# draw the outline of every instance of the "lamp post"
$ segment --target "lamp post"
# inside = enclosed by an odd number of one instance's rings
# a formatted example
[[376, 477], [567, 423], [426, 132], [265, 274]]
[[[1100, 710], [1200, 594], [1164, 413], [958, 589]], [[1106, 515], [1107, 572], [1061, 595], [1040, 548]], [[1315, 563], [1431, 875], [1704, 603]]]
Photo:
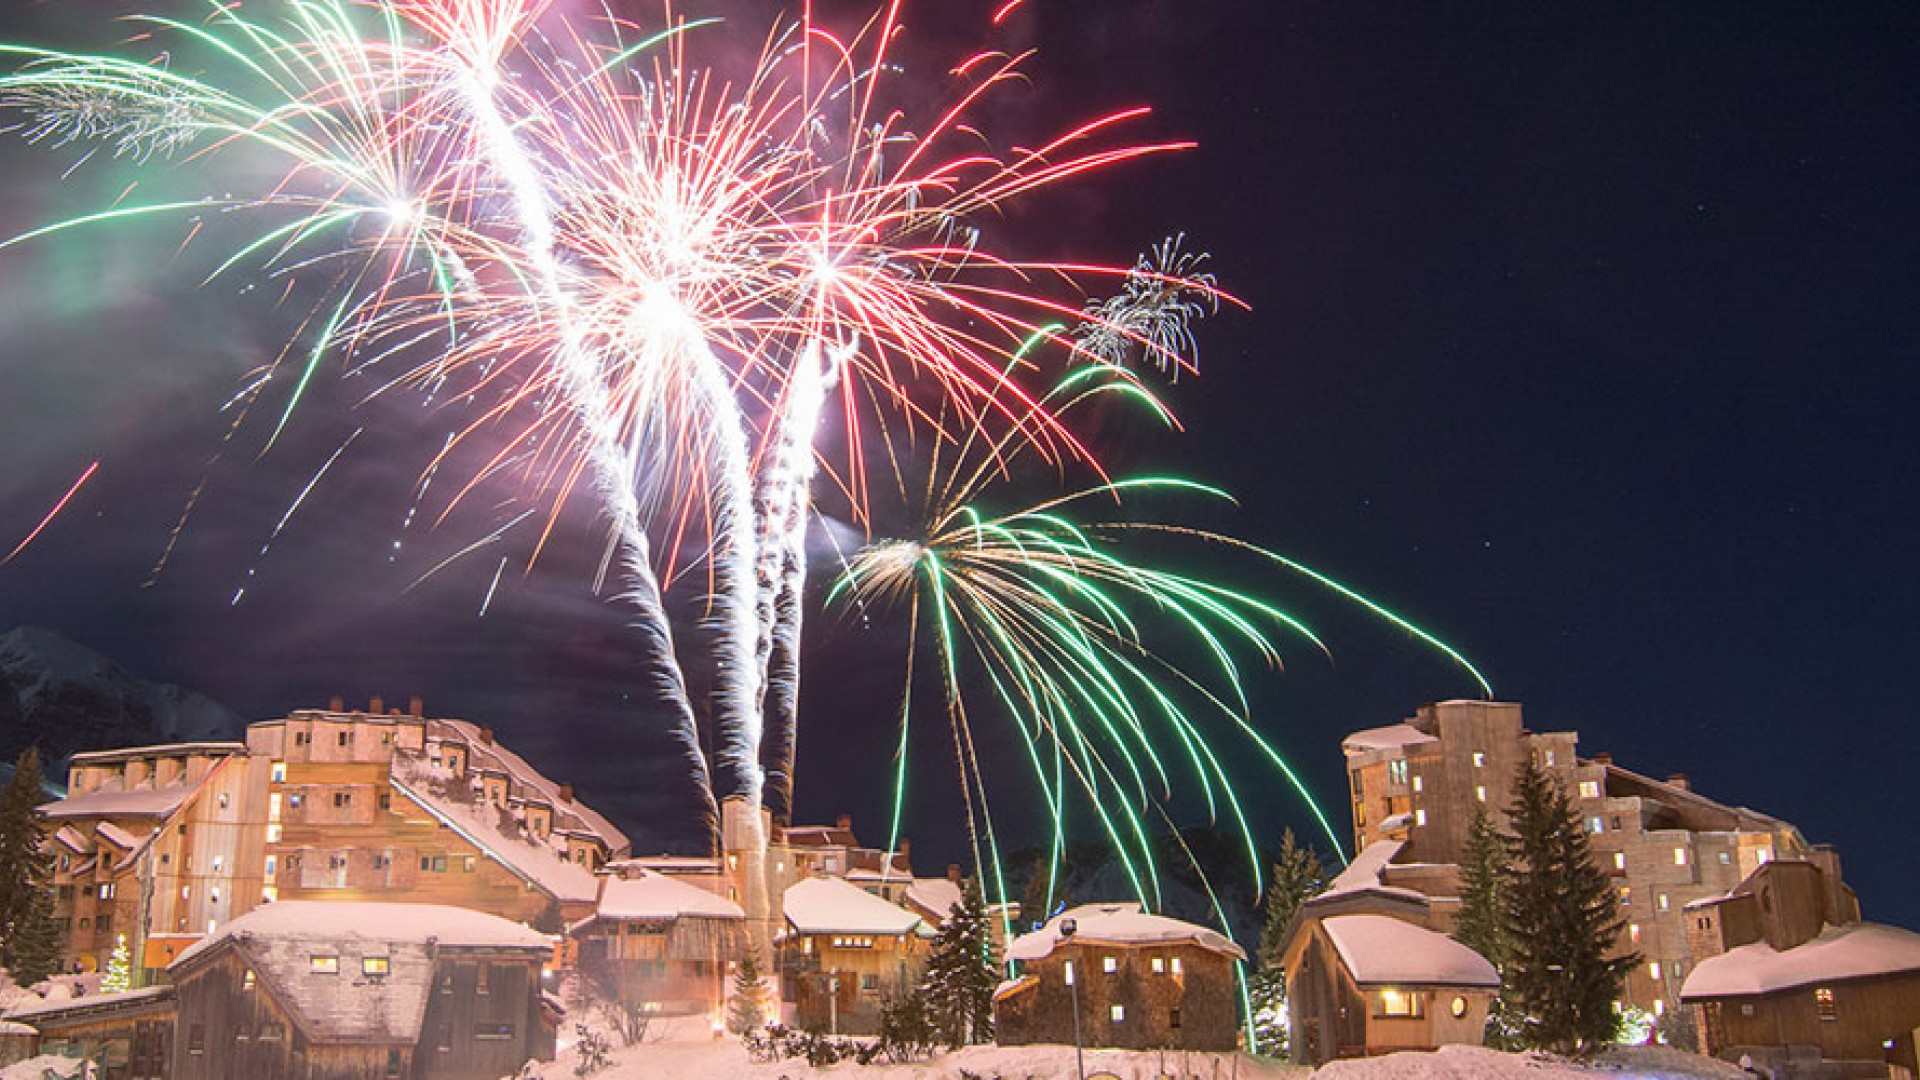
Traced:
[[[1080, 1007], [1078, 1002], [1077, 981], [1073, 958], [1069, 955], [1065, 961], [1065, 973], [1071, 996], [1072, 1004], [1071, 1008], [1076, 1059], [1076, 1080], [1085, 1080], [1085, 1075], [1082, 1045]], [[1064, 947], [1077, 932], [1077, 921], [1071, 917], [1060, 920], [1058, 931], [1059, 940]]]

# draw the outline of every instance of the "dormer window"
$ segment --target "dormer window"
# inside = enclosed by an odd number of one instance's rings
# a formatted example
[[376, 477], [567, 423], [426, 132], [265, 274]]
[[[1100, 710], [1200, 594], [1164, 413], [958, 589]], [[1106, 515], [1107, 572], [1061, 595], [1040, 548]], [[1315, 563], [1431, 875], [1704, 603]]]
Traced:
[[363, 956], [362, 965], [363, 975], [373, 978], [379, 978], [387, 976], [390, 972], [390, 958], [385, 956]]
[[310, 956], [310, 971], [314, 974], [334, 975], [339, 973], [339, 959], [337, 955], [331, 954], [315, 954]]

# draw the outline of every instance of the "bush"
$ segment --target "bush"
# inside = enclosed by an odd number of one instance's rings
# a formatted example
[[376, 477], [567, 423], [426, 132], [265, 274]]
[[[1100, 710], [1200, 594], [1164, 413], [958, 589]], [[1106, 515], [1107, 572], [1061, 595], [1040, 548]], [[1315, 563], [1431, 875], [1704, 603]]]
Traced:
[[574, 1071], [576, 1076], [587, 1077], [606, 1069], [610, 1064], [610, 1043], [605, 1035], [581, 1021], [576, 1024], [578, 1062]]

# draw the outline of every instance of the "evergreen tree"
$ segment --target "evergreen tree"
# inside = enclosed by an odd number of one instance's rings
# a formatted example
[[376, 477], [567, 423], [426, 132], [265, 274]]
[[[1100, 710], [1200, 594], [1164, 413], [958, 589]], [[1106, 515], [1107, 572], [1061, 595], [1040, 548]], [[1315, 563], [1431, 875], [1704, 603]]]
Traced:
[[[1460, 906], [1452, 936], [1487, 959], [1505, 977], [1510, 951], [1502, 922], [1507, 862], [1504, 844], [1483, 806], [1477, 807], [1461, 867]], [[1488, 1045], [1505, 1050], [1518, 1049], [1520, 1017], [1509, 995], [1503, 991], [1494, 998], [1484, 1039]]]
[[968, 888], [961, 902], [954, 905], [934, 940], [921, 990], [935, 1033], [951, 1048], [989, 1041], [993, 1034], [992, 997], [999, 978], [994, 965], [989, 921], [978, 887]]
[[728, 1006], [727, 1029], [738, 1037], [765, 1026], [767, 1018], [767, 995], [760, 971], [757, 950], [749, 945], [736, 967], [732, 994]]
[[0, 795], [0, 961], [13, 971], [19, 939], [41, 931], [29, 929], [43, 893], [50, 897], [52, 889], [52, 857], [43, 850], [43, 828], [37, 808], [45, 799], [42, 774], [37, 750], [30, 746], [19, 756], [12, 779]]
[[1270, 881], [1264, 900], [1266, 909], [1256, 958], [1257, 969], [1247, 980], [1257, 1052], [1281, 1058], [1289, 1055], [1285, 973], [1280, 957], [1285, 933], [1304, 902], [1325, 889], [1327, 874], [1316, 849], [1300, 846], [1291, 828], [1284, 829], [1278, 859], [1271, 867]]
[[8, 968], [17, 985], [29, 988], [59, 971], [62, 935], [56, 919], [54, 890], [50, 887], [36, 892], [27, 916], [10, 939], [11, 961]]
[[122, 992], [132, 988], [131, 959], [125, 935], [121, 934], [117, 938], [102, 979], [101, 990], [106, 993]]
[[1511, 817], [1513, 835], [1503, 838], [1508, 861], [1499, 919], [1506, 949], [1505, 992], [1523, 1015], [1519, 1033], [1526, 1046], [1574, 1054], [1590, 1054], [1615, 1039], [1619, 1023], [1613, 1007], [1629, 970], [1639, 962], [1638, 954], [1609, 958], [1625, 922], [1607, 877], [1592, 862], [1588, 836], [1563, 787], [1529, 758], [1519, 771]]

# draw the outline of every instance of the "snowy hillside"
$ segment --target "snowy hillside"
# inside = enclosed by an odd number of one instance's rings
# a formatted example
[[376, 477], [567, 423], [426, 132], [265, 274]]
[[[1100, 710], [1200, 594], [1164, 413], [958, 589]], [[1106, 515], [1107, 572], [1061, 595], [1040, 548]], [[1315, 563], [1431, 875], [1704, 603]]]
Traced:
[[44, 761], [60, 761], [77, 751], [181, 741], [229, 740], [243, 738], [245, 723], [239, 715], [202, 694], [173, 685], [146, 681], [95, 651], [40, 627], [18, 627], [0, 636], [0, 759], [11, 761], [29, 744], [38, 744]]

